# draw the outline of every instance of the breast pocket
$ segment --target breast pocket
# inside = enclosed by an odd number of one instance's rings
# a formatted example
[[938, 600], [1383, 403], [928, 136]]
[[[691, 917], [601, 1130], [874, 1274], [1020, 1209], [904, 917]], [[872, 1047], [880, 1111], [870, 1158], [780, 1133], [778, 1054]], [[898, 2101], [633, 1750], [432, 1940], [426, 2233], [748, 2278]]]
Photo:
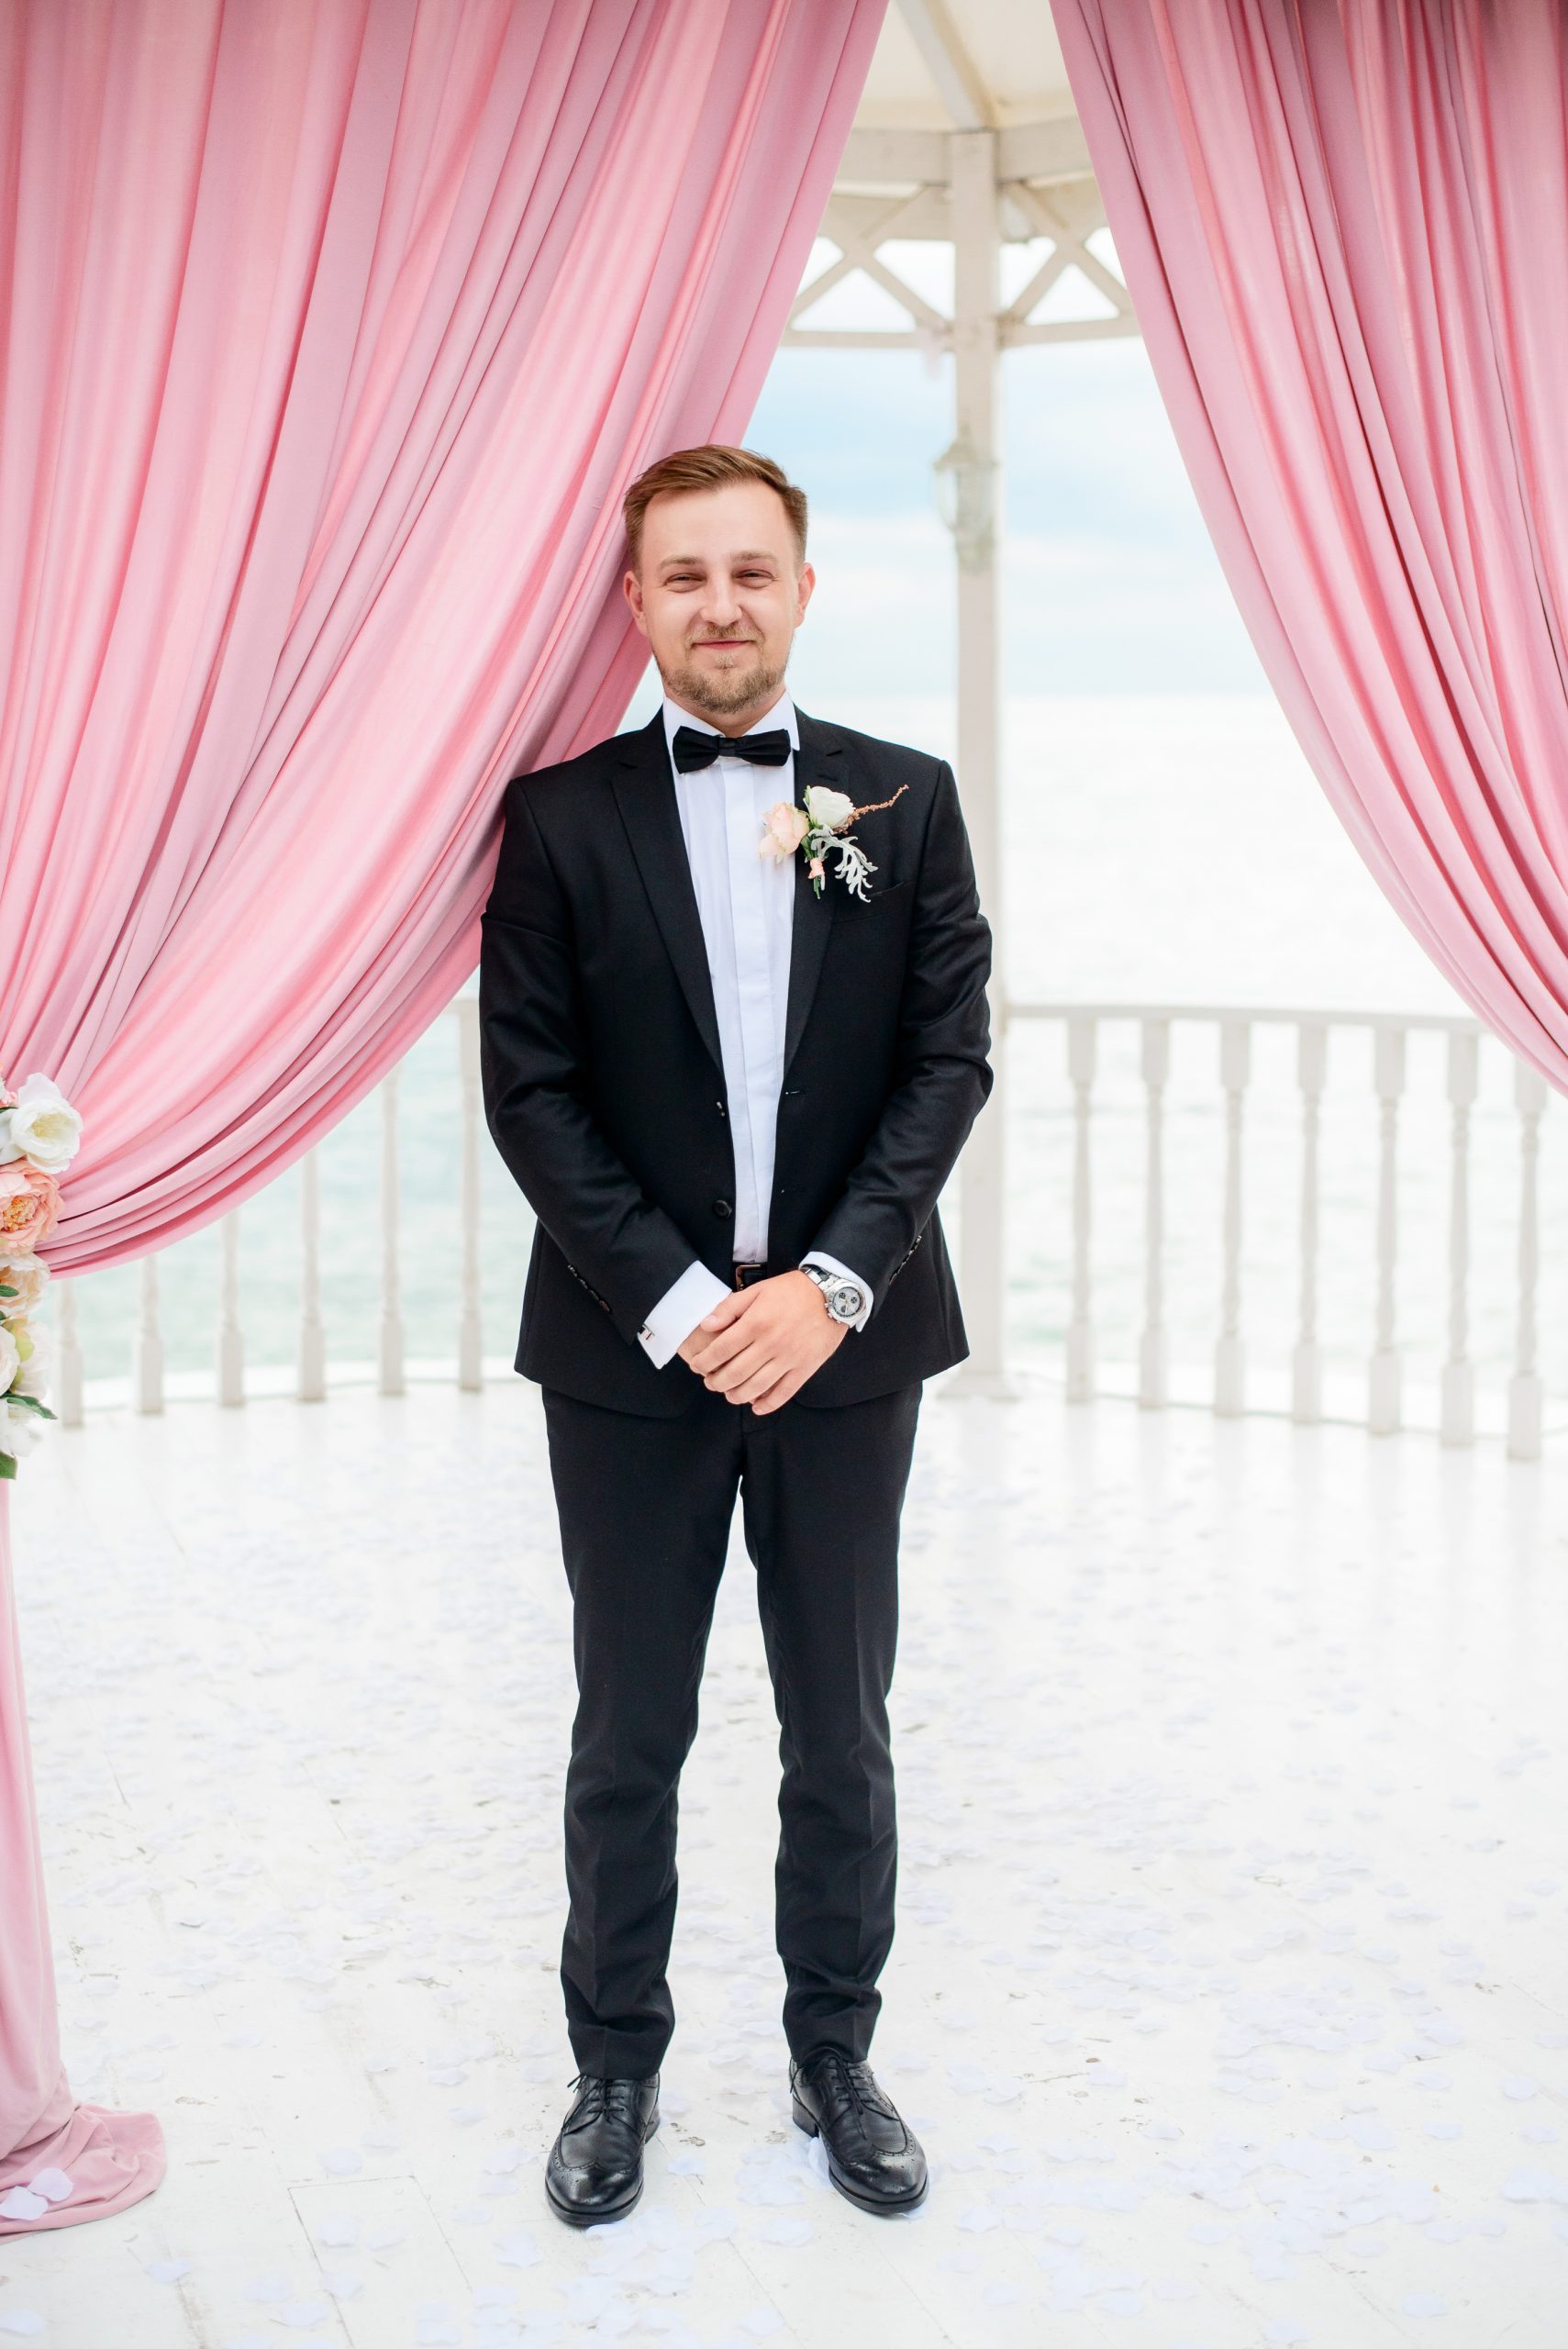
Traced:
[[880, 910], [898, 909], [906, 915], [912, 900], [913, 882], [908, 880], [887, 885], [878, 885], [874, 877], [867, 883], [867, 896], [863, 901], [856, 900], [844, 909], [844, 917]]

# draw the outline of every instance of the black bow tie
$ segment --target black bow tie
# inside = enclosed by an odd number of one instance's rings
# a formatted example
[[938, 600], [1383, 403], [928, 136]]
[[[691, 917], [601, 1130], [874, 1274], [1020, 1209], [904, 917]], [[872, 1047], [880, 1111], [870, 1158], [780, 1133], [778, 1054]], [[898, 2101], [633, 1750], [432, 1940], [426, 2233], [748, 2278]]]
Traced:
[[759, 765], [782, 766], [790, 757], [793, 746], [788, 729], [784, 728], [730, 738], [682, 725], [676, 729], [673, 740], [673, 756], [677, 772], [684, 774], [708, 766], [720, 756], [737, 756]]

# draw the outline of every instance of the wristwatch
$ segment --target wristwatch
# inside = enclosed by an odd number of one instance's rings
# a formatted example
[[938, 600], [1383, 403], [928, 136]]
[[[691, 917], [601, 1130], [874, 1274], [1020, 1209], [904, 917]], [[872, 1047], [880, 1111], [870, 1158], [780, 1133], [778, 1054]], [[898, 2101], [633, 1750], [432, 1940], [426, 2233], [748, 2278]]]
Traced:
[[813, 1264], [803, 1264], [800, 1268], [822, 1291], [826, 1308], [830, 1318], [840, 1323], [853, 1322], [858, 1319], [865, 1304], [865, 1292], [856, 1282], [843, 1275]]

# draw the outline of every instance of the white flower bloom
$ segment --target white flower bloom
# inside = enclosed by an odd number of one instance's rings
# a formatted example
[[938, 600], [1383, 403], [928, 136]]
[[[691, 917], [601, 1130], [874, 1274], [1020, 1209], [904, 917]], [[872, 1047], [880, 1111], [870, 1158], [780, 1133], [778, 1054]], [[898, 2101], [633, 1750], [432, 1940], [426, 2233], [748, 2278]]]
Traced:
[[[31, 1396], [41, 1400], [45, 1397], [50, 1364], [50, 1343], [48, 1332], [22, 1323], [31, 1351], [19, 1347], [23, 1359], [11, 1385], [10, 1392], [19, 1396]], [[17, 1330], [18, 1324], [14, 1320], [9, 1326], [14, 1332]]]
[[10, 1325], [0, 1323], [0, 1395], [8, 1393], [12, 1387], [21, 1365], [19, 1351]]
[[18, 1089], [15, 1107], [5, 1113], [5, 1135], [0, 1140], [0, 1158], [8, 1161], [22, 1155], [41, 1171], [58, 1174], [77, 1153], [83, 1120], [50, 1078], [36, 1073], [28, 1076]]
[[805, 794], [805, 805], [813, 823], [834, 831], [840, 830], [853, 818], [856, 804], [846, 795], [822, 785], [810, 785]]
[[39, 1441], [44, 1424], [32, 1411], [13, 1406], [0, 1406], [0, 1449], [19, 1459]]
[[40, 1299], [50, 1277], [49, 1266], [34, 1253], [18, 1258], [0, 1261], [0, 1285], [15, 1289], [18, 1294], [10, 1297], [0, 1297], [0, 1317], [14, 1318], [36, 1306]]

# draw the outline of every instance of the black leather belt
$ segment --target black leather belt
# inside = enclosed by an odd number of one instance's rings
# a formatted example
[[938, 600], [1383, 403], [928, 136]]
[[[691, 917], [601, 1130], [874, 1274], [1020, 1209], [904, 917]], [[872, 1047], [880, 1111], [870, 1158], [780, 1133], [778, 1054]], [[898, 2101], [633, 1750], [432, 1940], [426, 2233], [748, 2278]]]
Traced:
[[734, 1284], [737, 1288], [742, 1287], [750, 1282], [764, 1276], [766, 1269], [765, 1264], [737, 1263], [734, 1266]]

